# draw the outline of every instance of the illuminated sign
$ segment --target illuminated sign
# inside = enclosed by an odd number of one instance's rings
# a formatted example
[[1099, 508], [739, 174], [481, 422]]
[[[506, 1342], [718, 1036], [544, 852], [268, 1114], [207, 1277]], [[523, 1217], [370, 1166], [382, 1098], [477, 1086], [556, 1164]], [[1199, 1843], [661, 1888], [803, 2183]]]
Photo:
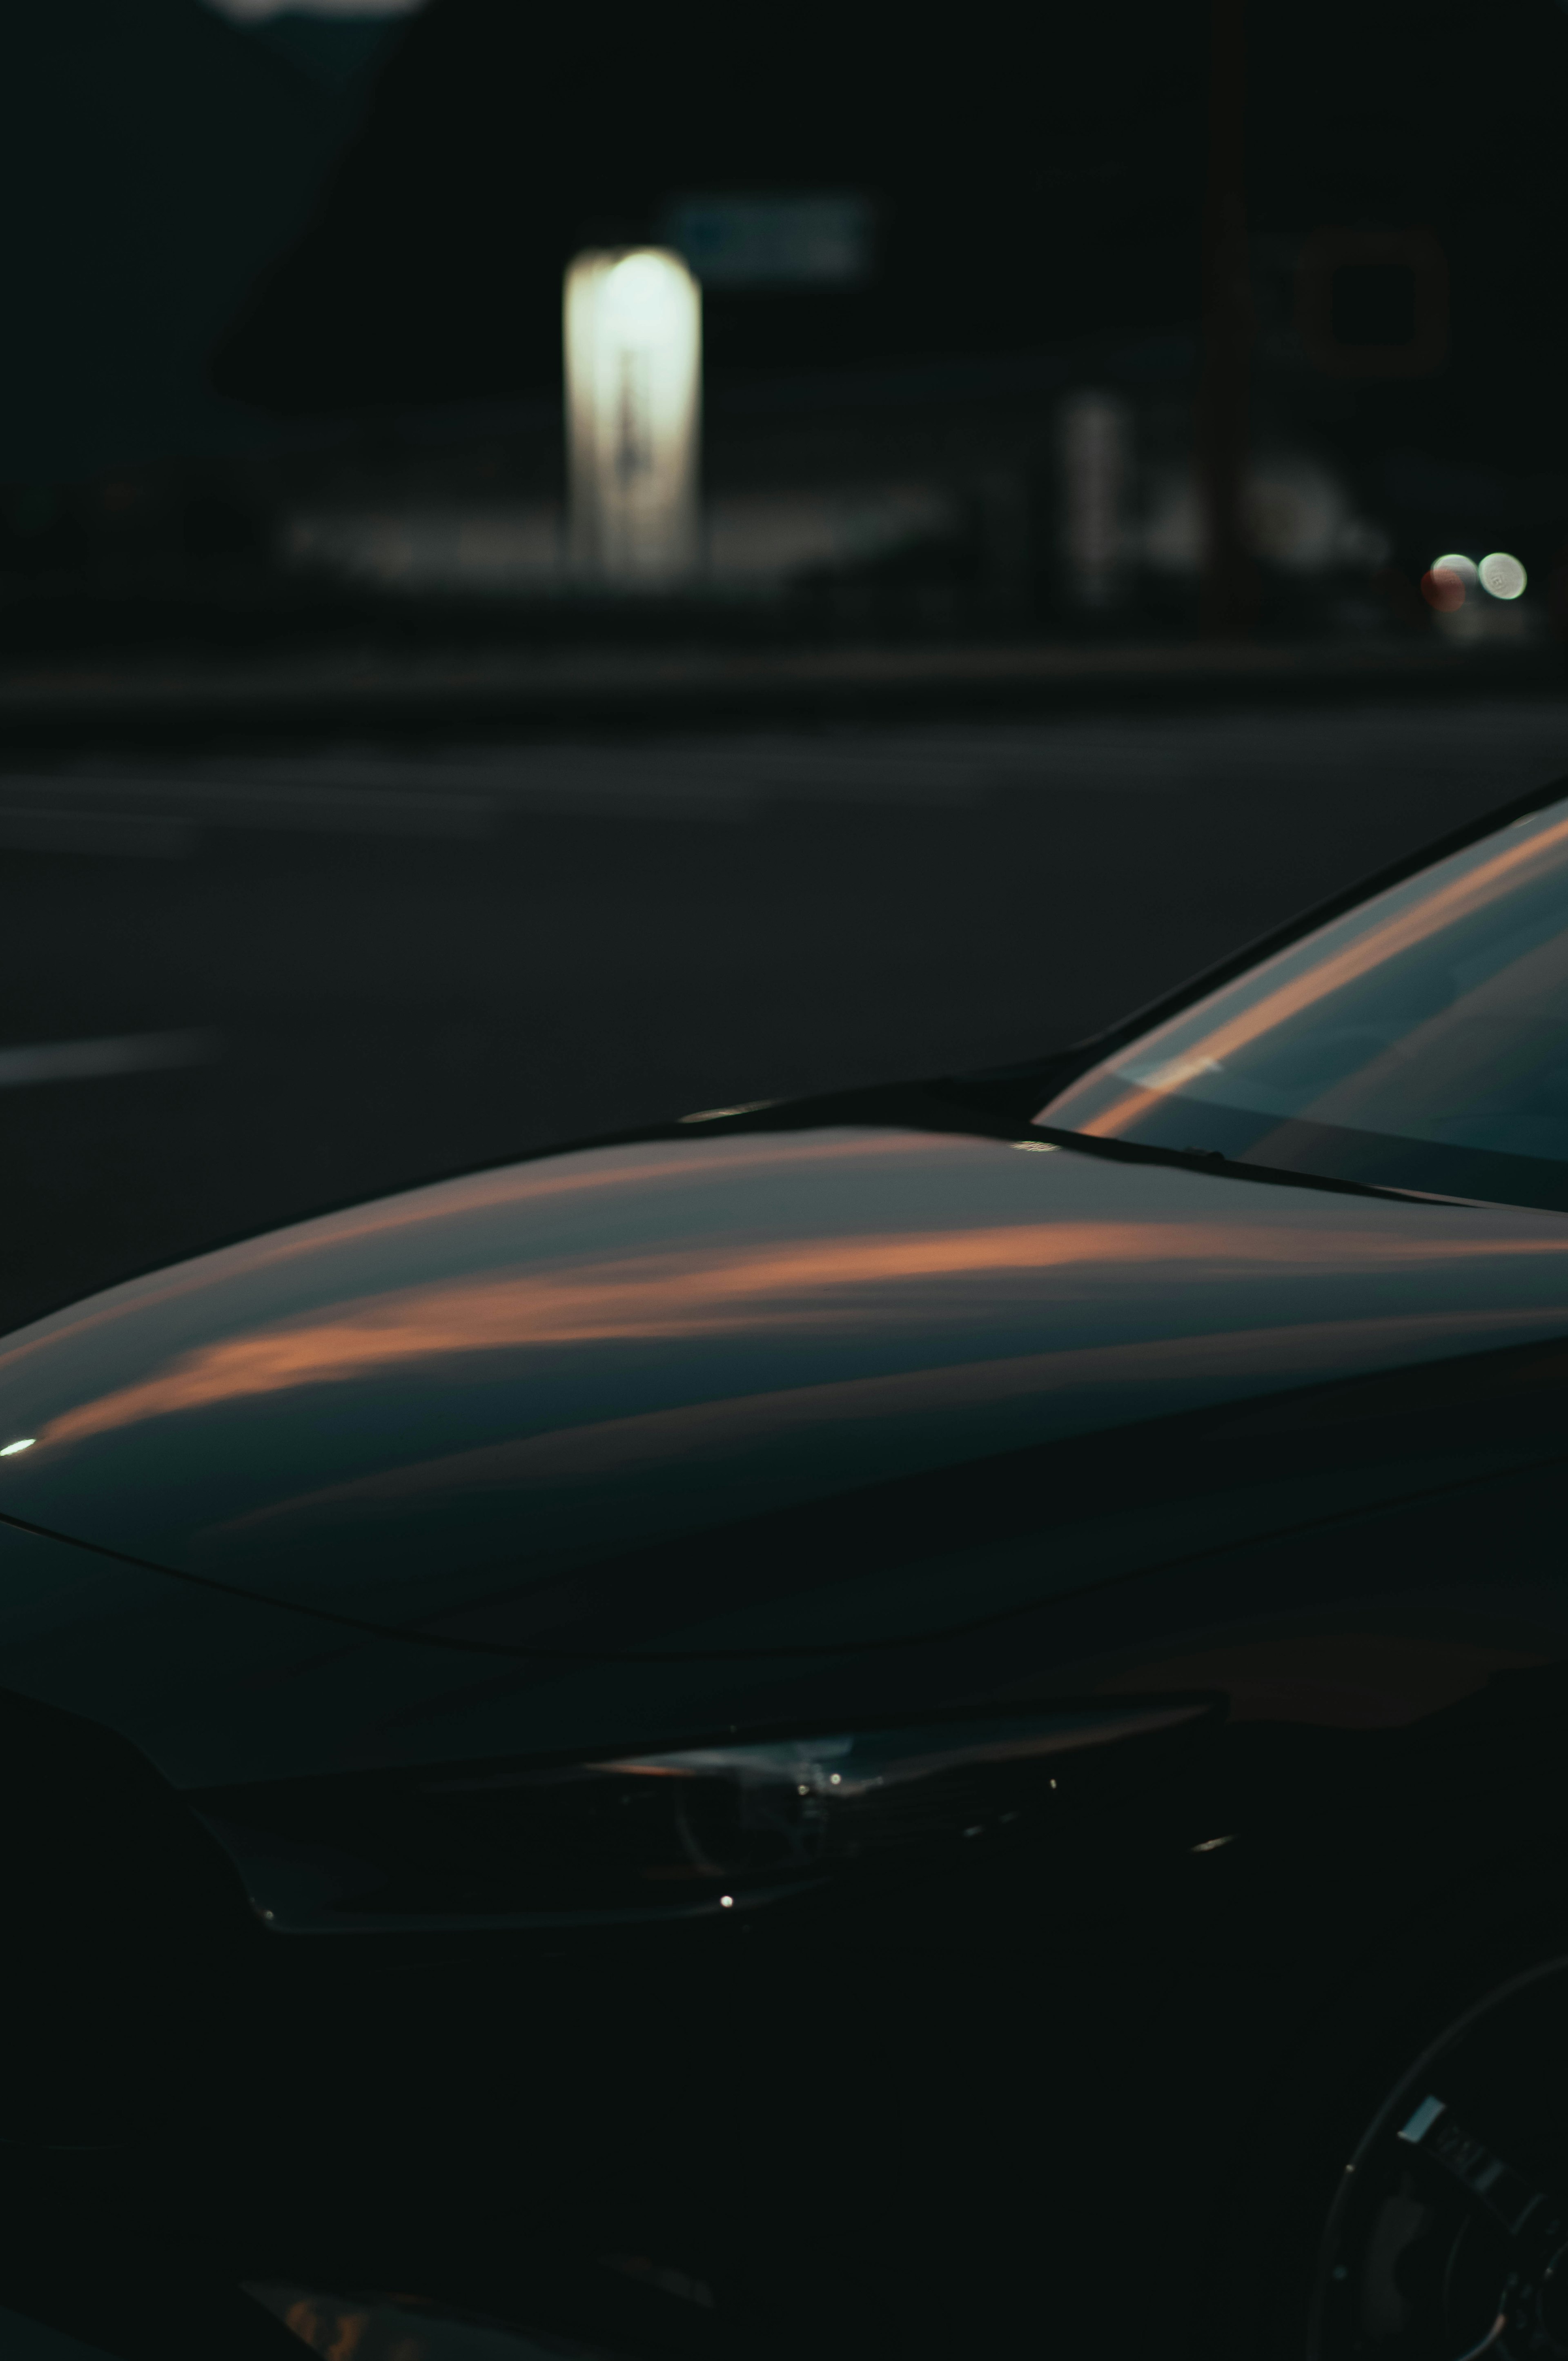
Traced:
[[869, 199], [861, 194], [822, 192], [790, 194], [690, 194], [671, 199], [663, 212], [662, 231], [667, 244], [682, 255], [707, 288], [856, 287], [871, 279], [874, 261], [874, 210]]
[[629, 588], [666, 586], [691, 573], [699, 562], [701, 291], [680, 255], [661, 248], [641, 247], [582, 253], [566, 269], [564, 309], [572, 570], [582, 579]]

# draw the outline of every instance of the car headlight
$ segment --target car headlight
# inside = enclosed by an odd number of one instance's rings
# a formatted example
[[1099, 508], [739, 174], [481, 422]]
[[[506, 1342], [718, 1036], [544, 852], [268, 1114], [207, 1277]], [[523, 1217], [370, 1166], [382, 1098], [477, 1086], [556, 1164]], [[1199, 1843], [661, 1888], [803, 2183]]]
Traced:
[[1181, 1750], [1223, 1713], [1215, 1697], [1169, 1697], [959, 1714], [812, 1734], [722, 1736], [676, 1748], [620, 1749], [587, 1759], [434, 1767], [373, 1774], [347, 1773], [202, 1793], [187, 1798], [240, 1870], [258, 1916], [280, 1932], [570, 1924], [704, 1915], [754, 1908], [839, 1879], [923, 1866], [1037, 1829], [1083, 1799], [1152, 1774], [1173, 1744]]

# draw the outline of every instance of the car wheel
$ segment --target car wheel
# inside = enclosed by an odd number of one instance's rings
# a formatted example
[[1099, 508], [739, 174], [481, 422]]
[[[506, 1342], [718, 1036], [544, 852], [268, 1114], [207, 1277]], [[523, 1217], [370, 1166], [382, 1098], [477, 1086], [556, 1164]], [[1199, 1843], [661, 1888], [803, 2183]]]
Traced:
[[1365, 1985], [1289, 2075], [1246, 2147], [1247, 2197], [1233, 2205], [1214, 2268], [1213, 2332], [1197, 2348], [1252, 2361], [1568, 2361], [1568, 1928], [1550, 1936], [1475, 1947], [1458, 1935], [1433, 1963], [1414, 1948]]

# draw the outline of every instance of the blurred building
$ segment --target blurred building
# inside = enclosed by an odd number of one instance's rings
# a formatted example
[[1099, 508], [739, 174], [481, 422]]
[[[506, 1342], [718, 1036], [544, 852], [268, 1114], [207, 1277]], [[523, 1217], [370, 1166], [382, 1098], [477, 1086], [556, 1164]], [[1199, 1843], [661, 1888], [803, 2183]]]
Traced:
[[[1184, 633], [1195, 618], [1200, 522], [1191, 473], [1201, 277], [1206, 11], [1137, 0], [1117, 13], [992, 5], [889, 42], [881, 13], [807, 0], [784, 22], [698, 1], [676, 27], [620, 4], [590, 17], [496, 0], [433, 0], [394, 35], [285, 18], [247, 31], [188, 0], [62, 0], [4, 38], [40, 99], [34, 171], [50, 196], [22, 266], [25, 368], [13, 372], [0, 430], [0, 597], [14, 637], [151, 623], [192, 631], [630, 628], [581, 593], [565, 565], [560, 318], [563, 267], [583, 247], [656, 240], [682, 250], [703, 282], [707, 364], [703, 556], [679, 629]], [[1550, 0], [1381, 0], [1376, 12], [1330, 0], [1310, 14], [1252, 11], [1247, 173], [1254, 324], [1247, 528], [1263, 585], [1259, 629], [1289, 634], [1432, 628], [1415, 585], [1440, 551], [1508, 547], [1544, 586], [1568, 537], [1558, 269], [1568, 221], [1554, 139], [1568, 85], [1568, 13]], [[60, 169], [59, 124], [101, 124]], [[1532, 588], [1508, 628], [1539, 628], [1544, 600]]]

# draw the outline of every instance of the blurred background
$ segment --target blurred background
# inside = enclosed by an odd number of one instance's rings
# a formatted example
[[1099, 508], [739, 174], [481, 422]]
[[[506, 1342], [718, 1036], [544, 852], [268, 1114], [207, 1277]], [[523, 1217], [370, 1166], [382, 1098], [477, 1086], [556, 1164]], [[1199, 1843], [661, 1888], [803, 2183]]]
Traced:
[[[1308, 13], [1217, 0], [1129, 0], [1117, 11], [1001, 5], [895, 23], [864, 6], [563, 11], [532, 0], [55, 0], [7, 12], [0, 456], [0, 1114], [10, 1215], [0, 1321], [224, 1236], [433, 1172], [700, 1106], [1025, 1057], [1076, 1038], [1368, 869], [1567, 767], [1568, 459], [1563, 282], [1568, 10], [1559, 0], [1326, 0]], [[632, 354], [567, 383], [562, 286], [575, 258], [648, 254], [695, 293], [687, 408], [662, 426]], [[623, 564], [603, 516], [682, 467], [673, 535]]]

